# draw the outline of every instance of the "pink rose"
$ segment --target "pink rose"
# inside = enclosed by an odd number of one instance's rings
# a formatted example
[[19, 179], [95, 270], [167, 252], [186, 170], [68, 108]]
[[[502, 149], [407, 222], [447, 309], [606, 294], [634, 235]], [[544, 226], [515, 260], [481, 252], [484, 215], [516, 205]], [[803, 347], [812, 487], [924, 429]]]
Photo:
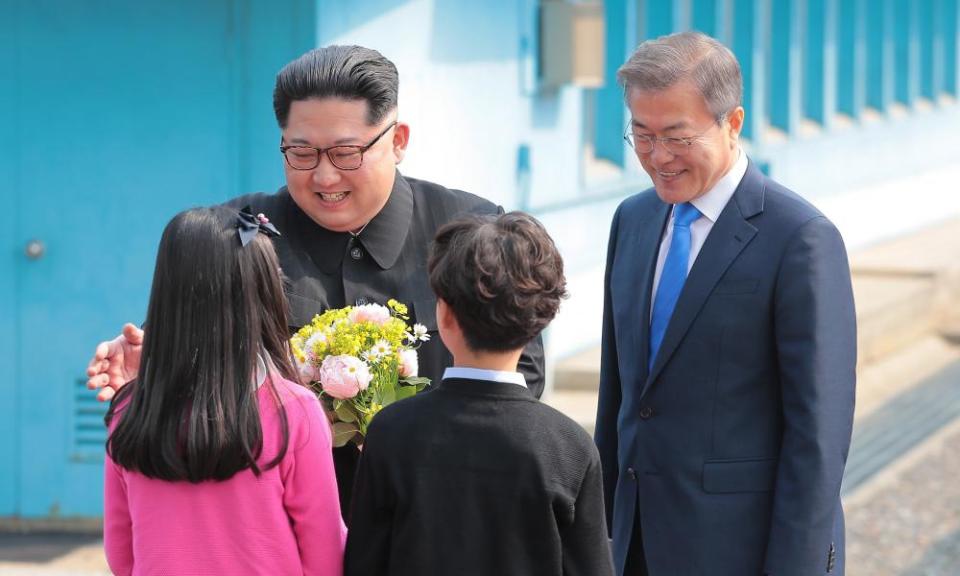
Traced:
[[377, 304], [365, 304], [367, 305], [356, 306], [352, 308], [348, 315], [348, 319], [353, 323], [368, 322], [378, 325], [382, 325], [390, 319], [390, 312], [388, 308]]
[[399, 356], [399, 375], [404, 378], [409, 377], [416, 377], [418, 374], [418, 358], [417, 351], [412, 349], [405, 349], [400, 351]]
[[324, 391], [334, 398], [341, 399], [353, 398], [362, 390], [366, 389], [373, 378], [366, 364], [358, 358], [348, 355], [340, 355], [338, 356], [329, 356], [323, 360], [319, 370], [319, 379]]
[[319, 380], [320, 376], [318, 368], [310, 359], [303, 362], [297, 361], [297, 366], [299, 379], [302, 384], [308, 385]]

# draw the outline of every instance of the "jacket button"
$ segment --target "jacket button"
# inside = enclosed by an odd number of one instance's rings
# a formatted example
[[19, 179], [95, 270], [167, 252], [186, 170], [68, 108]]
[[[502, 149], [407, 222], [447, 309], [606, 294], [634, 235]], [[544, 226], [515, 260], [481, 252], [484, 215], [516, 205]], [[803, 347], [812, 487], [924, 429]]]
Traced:
[[640, 418], [645, 420], [650, 418], [653, 414], [653, 410], [649, 406], [645, 406], [641, 408], [639, 414]]
[[627, 476], [632, 480], [636, 480], [637, 474], [636, 476], [636, 471], [632, 468], [628, 468], [626, 472], [627, 472]]
[[350, 251], [350, 256], [355, 260], [359, 260], [363, 258], [364, 252], [363, 254], [363, 249], [358, 246], [354, 246]]
[[360, 297], [356, 299], [356, 305], [359, 306], [363, 306], [368, 304], [369, 302], [367, 298], [363, 297]]

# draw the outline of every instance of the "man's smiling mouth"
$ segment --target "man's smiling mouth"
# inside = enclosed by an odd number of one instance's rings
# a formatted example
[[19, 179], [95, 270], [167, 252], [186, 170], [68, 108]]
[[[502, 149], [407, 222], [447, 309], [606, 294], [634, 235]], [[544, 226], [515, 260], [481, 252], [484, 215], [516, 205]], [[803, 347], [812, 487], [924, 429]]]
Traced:
[[348, 196], [349, 192], [345, 192], [327, 193], [318, 192], [317, 194], [321, 197], [323, 201], [333, 203], [341, 201]]

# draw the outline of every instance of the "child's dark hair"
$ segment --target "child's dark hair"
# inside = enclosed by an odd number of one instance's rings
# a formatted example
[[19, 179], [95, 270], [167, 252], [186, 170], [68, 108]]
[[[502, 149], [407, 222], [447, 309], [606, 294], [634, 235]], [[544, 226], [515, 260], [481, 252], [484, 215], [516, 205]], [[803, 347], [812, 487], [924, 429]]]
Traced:
[[432, 246], [428, 266], [431, 286], [438, 297], [449, 305], [463, 330], [467, 345], [473, 350], [502, 352], [521, 348], [538, 335], [555, 316], [566, 293], [562, 258], [548, 233], [536, 219], [521, 212], [513, 212], [497, 216], [470, 216], [456, 220], [444, 226], [438, 231]]
[[[222, 207], [190, 209], [175, 216], [164, 230], [157, 256], [138, 377], [117, 394], [106, 416], [108, 424], [122, 405], [122, 416], [107, 442], [107, 452], [118, 465], [149, 477], [172, 481], [224, 480], [249, 467], [257, 475], [261, 471], [256, 462], [264, 446], [254, 380], [259, 356], [269, 372], [295, 380], [288, 344], [287, 306], [277, 257], [270, 239], [261, 233], [243, 247], [237, 230], [238, 210]], [[270, 377], [262, 385], [268, 386], [278, 407], [282, 432], [281, 452], [263, 468], [276, 466], [287, 450], [289, 436], [286, 414]]]

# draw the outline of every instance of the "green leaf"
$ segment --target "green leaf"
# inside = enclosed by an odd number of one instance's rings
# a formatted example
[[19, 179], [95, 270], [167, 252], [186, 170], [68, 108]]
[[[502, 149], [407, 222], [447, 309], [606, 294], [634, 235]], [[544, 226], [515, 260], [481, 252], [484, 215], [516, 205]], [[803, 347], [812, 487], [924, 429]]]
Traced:
[[396, 390], [394, 386], [389, 385], [384, 387], [381, 394], [381, 403], [384, 407], [394, 402], [397, 398], [396, 394]]
[[351, 405], [347, 403], [341, 403], [335, 410], [335, 414], [340, 421], [348, 423], [357, 422], [357, 416], [355, 411]]
[[400, 386], [396, 394], [398, 400], [400, 400], [414, 396], [418, 391], [417, 386]]
[[408, 377], [406, 378], [402, 378], [400, 382], [410, 385], [417, 386], [418, 392], [431, 383], [430, 379], [425, 377]]
[[333, 447], [344, 447], [350, 440], [356, 436], [359, 430], [355, 423], [338, 422], [333, 424], [332, 428], [333, 438]]

